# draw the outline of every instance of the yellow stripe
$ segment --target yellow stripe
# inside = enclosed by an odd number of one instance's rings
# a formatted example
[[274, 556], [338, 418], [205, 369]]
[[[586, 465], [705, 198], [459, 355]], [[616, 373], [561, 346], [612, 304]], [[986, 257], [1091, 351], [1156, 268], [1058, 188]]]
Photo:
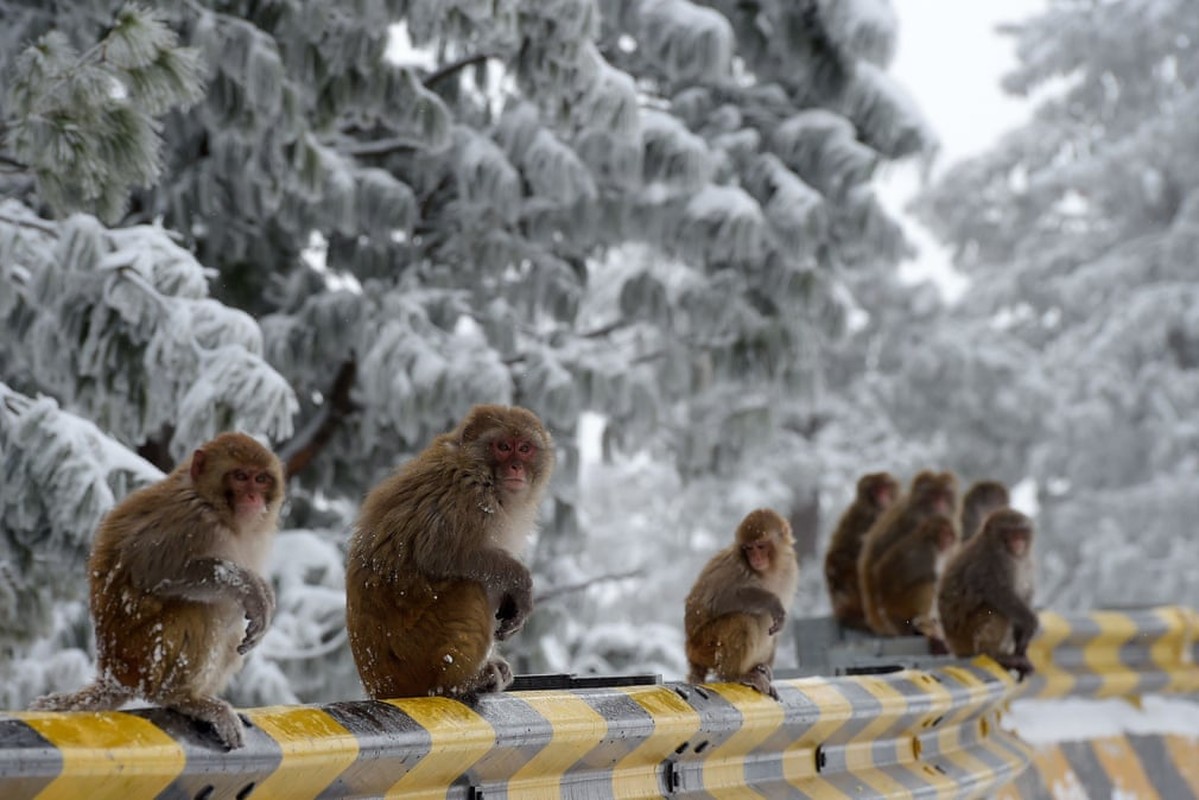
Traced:
[[1052, 797], [1062, 797], [1085, 796], [1081, 783], [1064, 753], [1058, 745], [1043, 745], [1035, 752], [1033, 766], [1039, 775], [1041, 783]]
[[63, 759], [62, 773], [37, 796], [45, 800], [75, 800], [79, 798], [128, 800], [132, 797], [153, 797], [166, 788], [185, 769], [186, 757], [180, 744], [149, 721], [131, 714], [119, 712], [39, 713], [12, 713], [57, 747]]
[[1169, 630], [1152, 644], [1149, 650], [1152, 662], [1169, 675], [1169, 683], [1162, 691], [1166, 693], [1188, 693], [1199, 691], [1199, 670], [1194, 665], [1190, 652], [1195, 640], [1196, 632], [1190, 610], [1179, 606], [1155, 608], [1152, 612], [1164, 620]]
[[640, 798], [658, 796], [662, 792], [657, 777], [657, 769], [663, 757], [693, 737], [700, 730], [700, 718], [698, 713], [672, 690], [664, 687], [631, 687], [621, 690], [650, 714], [654, 723], [653, 731], [643, 742], [613, 766], [613, 797], [618, 798]]
[[554, 800], [562, 796], [562, 779], [564, 772], [599, 745], [607, 734], [608, 724], [604, 717], [576, 695], [568, 692], [529, 692], [521, 695], [521, 699], [550, 722], [553, 730], [551, 741], [538, 753], [510, 776], [508, 781], [509, 795], [522, 798]]
[[1120, 696], [1136, 692], [1139, 682], [1139, 675], [1119, 660], [1119, 649], [1137, 634], [1137, 624], [1127, 615], [1116, 612], [1095, 612], [1090, 615], [1100, 626], [1101, 633], [1083, 648], [1083, 659], [1088, 668], [1101, 678], [1101, 685], [1096, 693], [1096, 697]]
[[[972, 775], [984, 775], [993, 781], [994, 774], [992, 768], [974, 754], [963, 745], [962, 734], [962, 724], [952, 722], [937, 734], [937, 741], [943, 758]], [[978, 725], [983, 724], [981, 720], [971, 720], [969, 724]]]
[[1199, 797], [1199, 738], [1176, 735], [1165, 735], [1163, 739], [1165, 748], [1178, 773], [1191, 789], [1193, 797]]
[[1093, 740], [1089, 743], [1098, 760], [1114, 785], [1113, 796], [1118, 789], [1121, 796], [1131, 796], [1143, 800], [1151, 800], [1159, 796], [1143, 769], [1138, 757], [1127, 740], [1121, 737], [1107, 737]]
[[724, 683], [709, 687], [739, 710], [742, 715], [741, 726], [728, 739], [712, 751], [704, 763], [703, 779], [705, 791], [719, 798], [745, 796], [743, 789], [745, 782], [745, 756], [778, 731], [785, 719], [782, 704], [765, 697], [750, 687], [733, 683]]
[[790, 784], [816, 797], [838, 797], [841, 793], [828, 784], [823, 784], [832, 794], [815, 794], [820, 787], [811, 781], [819, 775], [816, 766], [816, 749], [853, 717], [853, 707], [849, 700], [828, 681], [821, 678], [808, 678], [784, 682], [788, 685], [802, 692], [805, 697], [817, 706], [820, 716], [796, 741], [786, 747], [783, 756], [783, 777]]
[[[882, 703], [881, 712], [845, 746], [846, 767], [853, 775], [860, 778], [878, 792], [889, 798], [910, 798], [911, 794], [901, 783], [875, 767], [873, 745], [876, 739], [895, 724], [896, 720], [910, 709], [907, 700], [896, 688], [884, 681], [863, 676], [855, 682]], [[914, 761], [913, 736], [905, 740], [887, 739], [887, 747], [894, 747], [894, 757], [900, 764]]]
[[247, 710], [243, 712], [251, 721], [279, 744], [282, 751], [282, 762], [277, 770], [254, 789], [254, 796], [284, 800], [316, 796], [356, 761], [359, 751], [358, 739], [325, 711], [310, 707], [273, 707]]
[[1027, 653], [1038, 674], [1046, 683], [1037, 696], [1042, 697], [1058, 697], [1070, 694], [1076, 682], [1076, 678], [1067, 671], [1056, 666], [1053, 662], [1052, 654], [1072, 632], [1068, 619], [1057, 613], [1043, 610], [1039, 615], [1040, 627], [1038, 633], [1029, 644]]
[[496, 745], [496, 732], [484, 718], [460, 702], [439, 697], [384, 701], [407, 714], [431, 735], [431, 750], [386, 793], [387, 797], [426, 798], [445, 797], [451, 783]]

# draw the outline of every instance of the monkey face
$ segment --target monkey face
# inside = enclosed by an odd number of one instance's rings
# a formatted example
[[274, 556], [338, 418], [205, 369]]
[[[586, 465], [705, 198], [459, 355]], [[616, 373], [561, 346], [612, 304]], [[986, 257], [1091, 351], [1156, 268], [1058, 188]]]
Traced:
[[747, 563], [754, 572], [762, 573], [768, 570], [771, 564], [773, 553], [772, 545], [767, 540], [758, 540], [743, 545], [741, 549]]
[[274, 491], [274, 477], [269, 470], [250, 467], [239, 467], [225, 473], [223, 477], [227, 502], [237, 518], [251, 518], [266, 513]]
[[539, 450], [536, 444], [523, 436], [503, 436], [490, 442], [490, 454], [496, 478], [500, 486], [507, 492], [520, 492], [528, 487], [530, 480], [530, 473], [534, 469]]
[[1004, 535], [1005, 545], [1013, 557], [1020, 558], [1024, 556], [1028, 550], [1030, 543], [1030, 530], [1021, 528], [1014, 528], [1006, 531]]

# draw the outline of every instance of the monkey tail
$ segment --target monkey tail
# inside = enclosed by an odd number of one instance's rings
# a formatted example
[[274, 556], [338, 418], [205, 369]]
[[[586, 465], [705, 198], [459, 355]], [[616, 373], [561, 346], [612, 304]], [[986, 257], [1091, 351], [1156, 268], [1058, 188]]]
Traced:
[[86, 711], [115, 710], [132, 698], [134, 693], [114, 681], [101, 678], [74, 693], [51, 693], [35, 699], [30, 705], [30, 711]]

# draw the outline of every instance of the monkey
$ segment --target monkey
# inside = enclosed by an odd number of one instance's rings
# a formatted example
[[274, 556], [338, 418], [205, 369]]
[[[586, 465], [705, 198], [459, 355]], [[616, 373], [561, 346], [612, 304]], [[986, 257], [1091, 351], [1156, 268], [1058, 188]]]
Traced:
[[520, 630], [532, 608], [532, 575], [518, 558], [535, 527], [542, 497], [556, 463], [551, 436], [534, 412], [515, 406], [475, 405], [452, 431], [437, 436], [423, 451], [383, 480], [367, 494], [354, 528], [347, 557], [347, 624], [350, 647], [365, 691], [372, 699], [440, 695], [473, 703], [479, 694], [504, 691], [514, 680], [509, 663], [494, 651], [494, 642], [506, 640]]
[[959, 543], [958, 532], [951, 517], [943, 514], [933, 514], [918, 522], [908, 534], [895, 543], [875, 563], [875, 591], [877, 612], [882, 628], [879, 632], [892, 635], [924, 635], [942, 645], [935, 605], [937, 581]]
[[960, 520], [960, 531], [963, 542], [978, 532], [983, 520], [991, 511], [1008, 506], [1010, 502], [1009, 492], [1001, 482], [990, 480], [982, 480], [972, 484], [963, 497]]
[[986, 519], [979, 533], [963, 544], [947, 566], [937, 594], [937, 605], [946, 643], [951, 653], [960, 657], [986, 654], [1006, 669], [1016, 670], [1021, 680], [1035, 670], [1027, 656], [1027, 646], [1039, 627], [1039, 619], [1030, 606], [1035, 583], [1032, 550], [1035, 526], [1027, 516], [1009, 507], [992, 512]]
[[747, 514], [736, 530], [733, 544], [715, 554], [700, 573], [686, 599], [684, 621], [690, 683], [703, 683], [711, 670], [721, 680], [739, 682], [778, 699], [771, 682], [778, 633], [790, 608], [798, 583], [798, 567], [790, 524], [772, 509], [757, 509]]
[[227, 750], [243, 746], [242, 723], [230, 704], [217, 696], [242, 665], [243, 656], [261, 641], [276, 611], [274, 591], [263, 573], [276, 531], [285, 488], [281, 463], [272, 451], [246, 434], [226, 432], [199, 447], [162, 480], [131, 493], [106, 514], [98, 528], [88, 562], [90, 609], [96, 636], [97, 678], [79, 692], [45, 695], [30, 707], [48, 711], [112, 710], [137, 697], [209, 724]]
[[842, 625], [868, 631], [862, 607], [857, 568], [863, 537], [882, 512], [892, 505], [899, 493], [899, 484], [889, 472], [877, 472], [862, 475], [857, 482], [855, 499], [842, 515], [831, 537], [824, 563], [824, 572], [834, 616]]
[[912, 478], [908, 493], [888, 508], [871, 527], [864, 538], [858, 562], [858, 577], [864, 615], [871, 630], [882, 635], [892, 630], [880, 616], [877, 597], [879, 582], [876, 570], [877, 564], [894, 544], [906, 538], [928, 515], [939, 514], [949, 517], [956, 526], [957, 510], [957, 480], [953, 473], [922, 470]]

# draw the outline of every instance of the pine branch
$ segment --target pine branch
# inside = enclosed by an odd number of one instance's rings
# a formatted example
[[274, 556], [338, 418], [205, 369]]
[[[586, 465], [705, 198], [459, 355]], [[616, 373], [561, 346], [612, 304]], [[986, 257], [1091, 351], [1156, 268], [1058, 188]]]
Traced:
[[455, 73], [469, 66], [480, 63], [493, 58], [498, 58], [497, 54], [487, 53], [478, 53], [458, 60], [445, 65], [426, 76], [423, 81], [425, 88], [431, 88], [435, 84], [451, 76]]
[[54, 237], [58, 236], [57, 228], [53, 225], [39, 219], [15, 217], [4, 213], [0, 213], [0, 222], [3, 222], [18, 226], [36, 230]]
[[603, 583], [641, 577], [644, 575], [645, 569], [636, 569], [625, 572], [599, 575], [577, 583], [553, 587], [535, 596], [534, 603], [541, 603], [586, 590], [592, 586]]
[[28, 171], [31, 167], [17, 159], [2, 153], [0, 153], [0, 164], [11, 167], [20, 171]]
[[284, 462], [286, 475], [288, 479], [303, 471], [328, 443], [343, 419], [358, 410], [358, 406], [351, 399], [350, 392], [355, 383], [357, 366], [355, 358], [351, 358], [342, 365], [334, 379], [327, 401], [322, 409], [304, 429], [279, 449], [280, 458]]

